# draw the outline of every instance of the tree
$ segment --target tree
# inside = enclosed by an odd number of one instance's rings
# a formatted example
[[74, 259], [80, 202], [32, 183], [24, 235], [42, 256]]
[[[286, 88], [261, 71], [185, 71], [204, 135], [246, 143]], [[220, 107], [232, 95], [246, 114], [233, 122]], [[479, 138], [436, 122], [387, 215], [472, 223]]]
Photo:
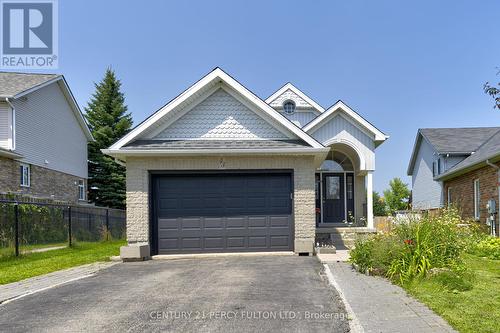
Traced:
[[410, 190], [408, 188], [408, 184], [403, 183], [403, 181], [399, 178], [393, 178], [389, 184], [390, 188], [384, 191], [384, 196], [386, 204], [387, 210], [391, 213], [398, 210], [404, 210], [408, 209], [409, 205]]
[[373, 212], [374, 216], [386, 216], [387, 214], [385, 201], [383, 197], [381, 197], [379, 193], [375, 191], [373, 191]]
[[89, 192], [89, 201], [101, 206], [105, 206], [115, 208], [125, 208], [125, 168], [114, 161], [114, 159], [103, 154], [101, 150], [110, 146], [129, 131], [132, 126], [132, 119], [130, 113], [127, 113], [127, 107], [124, 103], [124, 94], [120, 91], [121, 83], [117, 78], [113, 70], [109, 67], [105, 73], [103, 80], [95, 85], [95, 92], [92, 97], [85, 110], [88, 123], [95, 140], [88, 144]]
[[[494, 99], [495, 103], [494, 108], [496, 108], [500, 110], [500, 81], [499, 84], [498, 82], [496, 87], [489, 84], [489, 82], [486, 82], [483, 88], [485, 93], [489, 95]], [[497, 73], [498, 76], [500, 73], [500, 69]]]

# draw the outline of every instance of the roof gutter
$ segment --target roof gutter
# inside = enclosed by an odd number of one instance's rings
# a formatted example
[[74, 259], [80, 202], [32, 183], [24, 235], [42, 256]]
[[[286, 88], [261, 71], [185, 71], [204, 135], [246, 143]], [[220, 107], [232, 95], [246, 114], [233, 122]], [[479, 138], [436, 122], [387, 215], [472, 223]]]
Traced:
[[493, 168], [498, 171], [499, 169], [500, 171], [500, 167], [495, 164], [491, 163], [489, 159], [488, 159], [485, 161], [487, 165], [492, 167]]
[[9, 97], [6, 97], [5, 99], [7, 103], [8, 103], [12, 110], [12, 145], [11, 150], [15, 150], [16, 146], [16, 113], [14, 105], [13, 105], [9, 99]]

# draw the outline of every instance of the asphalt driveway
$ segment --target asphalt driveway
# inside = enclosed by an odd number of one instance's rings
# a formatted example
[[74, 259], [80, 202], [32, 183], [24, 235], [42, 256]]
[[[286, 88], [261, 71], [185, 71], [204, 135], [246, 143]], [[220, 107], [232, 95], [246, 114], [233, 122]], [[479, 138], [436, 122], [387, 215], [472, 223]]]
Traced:
[[10, 332], [43, 331], [57, 332], [106, 331], [120, 332], [159, 331], [192, 332], [196, 331], [213, 332], [253, 332], [257, 331], [272, 332], [280, 331], [313, 332], [323, 331], [338, 332], [348, 332], [349, 326], [344, 307], [337, 294], [327, 283], [322, 274], [322, 267], [316, 258], [291, 256], [258, 256], [254, 257], [230, 257], [140, 262], [115, 265], [100, 272], [95, 276], [76, 281], [22, 298], [0, 306], [0, 326], [2, 331]]

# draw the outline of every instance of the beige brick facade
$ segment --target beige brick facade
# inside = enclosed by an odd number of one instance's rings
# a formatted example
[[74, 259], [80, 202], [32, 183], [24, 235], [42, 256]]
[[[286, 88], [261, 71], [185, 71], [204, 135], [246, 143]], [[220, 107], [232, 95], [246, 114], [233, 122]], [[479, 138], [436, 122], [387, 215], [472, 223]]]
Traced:
[[[8, 158], [0, 157], [0, 193], [11, 193], [25, 195], [40, 198], [44, 198], [70, 202], [78, 202], [78, 183], [79, 177], [34, 165], [30, 165], [30, 187], [20, 187], [20, 162]], [[87, 180], [84, 178], [85, 186], [87, 190]]]
[[315, 173], [314, 160], [313, 156], [284, 156], [274, 155], [270, 156], [184, 157], [127, 157], [127, 237], [129, 244], [149, 244], [149, 171], [196, 170], [245, 170], [268, 169], [293, 169], [294, 199], [295, 252], [313, 252], [315, 232], [315, 196], [314, 177]]

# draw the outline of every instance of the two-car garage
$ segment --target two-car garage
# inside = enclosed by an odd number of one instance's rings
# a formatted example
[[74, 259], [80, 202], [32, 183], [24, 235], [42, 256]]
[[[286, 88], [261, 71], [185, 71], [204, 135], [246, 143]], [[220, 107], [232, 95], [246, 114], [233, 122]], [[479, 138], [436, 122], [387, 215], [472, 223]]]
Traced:
[[293, 184], [291, 171], [243, 171], [213, 172], [193, 171], [178, 173], [151, 173], [151, 199], [152, 203], [151, 234], [152, 253], [157, 254], [236, 252], [285, 251], [293, 250], [294, 231], [292, 210], [293, 206]]

